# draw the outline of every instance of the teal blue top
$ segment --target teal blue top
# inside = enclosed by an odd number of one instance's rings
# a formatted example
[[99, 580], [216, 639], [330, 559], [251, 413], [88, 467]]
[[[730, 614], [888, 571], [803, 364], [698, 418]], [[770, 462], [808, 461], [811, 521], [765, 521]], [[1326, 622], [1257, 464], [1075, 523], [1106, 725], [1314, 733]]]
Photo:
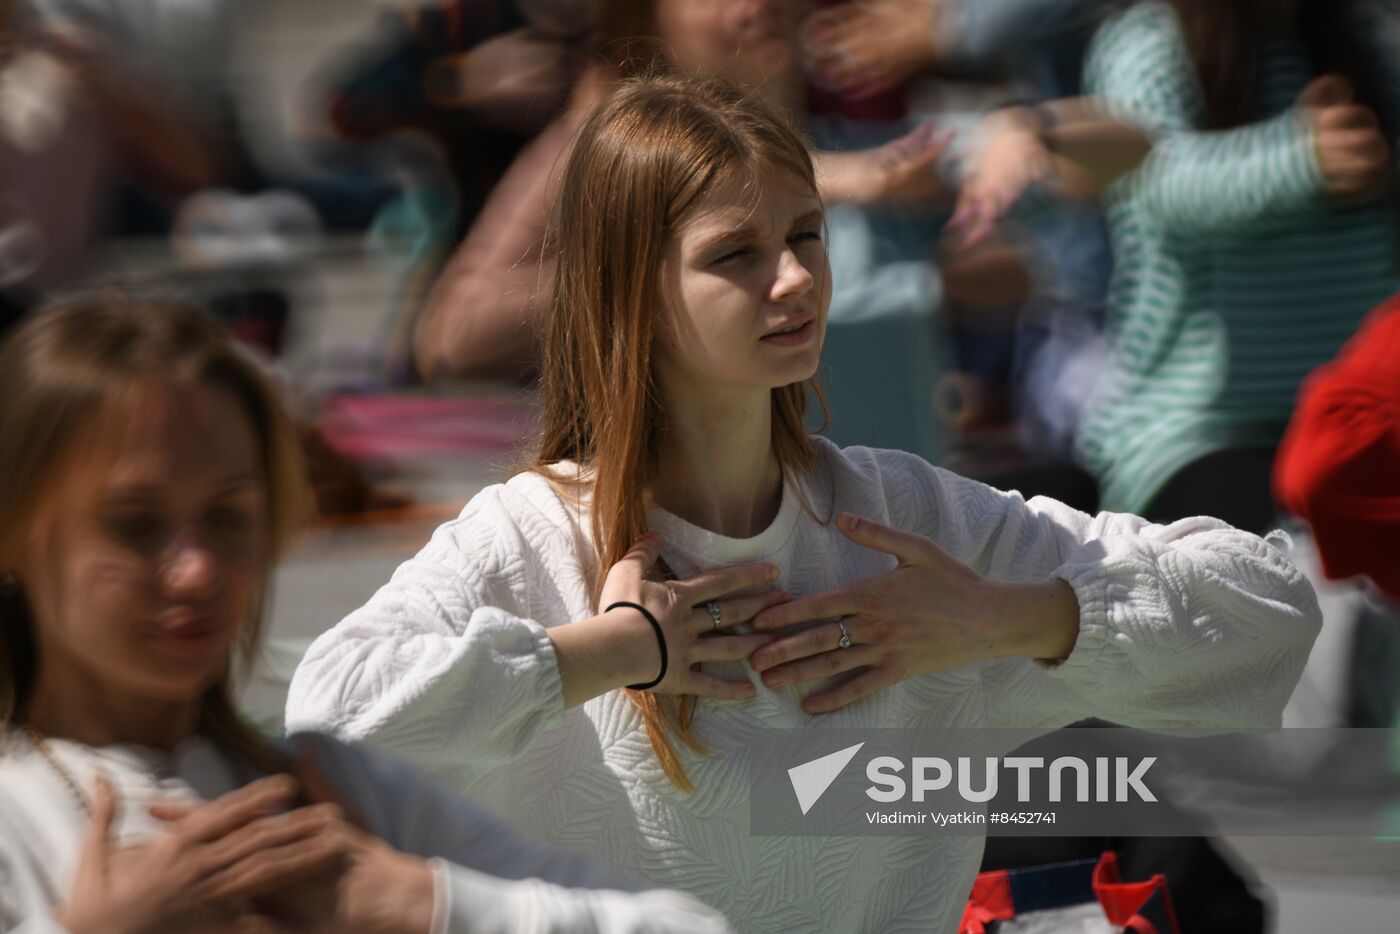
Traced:
[[1204, 100], [1174, 10], [1167, 3], [1147, 1], [1106, 21], [1090, 46], [1086, 90], [1103, 98], [1113, 113], [1147, 128], [1156, 137], [1154, 151], [1140, 169], [1109, 190], [1106, 200], [1116, 259], [1107, 323], [1110, 351], [1104, 375], [1079, 429], [1075, 454], [1101, 480], [1102, 508], [1140, 513], [1176, 471], [1215, 450], [1276, 443], [1291, 413], [1299, 383], [1310, 370], [1332, 357], [1369, 309], [1400, 287], [1400, 240], [1393, 201], [1387, 198], [1349, 205], [1327, 196], [1311, 130], [1292, 107], [1313, 73], [1303, 45], [1292, 39], [1266, 45], [1257, 76], [1258, 121], [1229, 131], [1202, 131]]

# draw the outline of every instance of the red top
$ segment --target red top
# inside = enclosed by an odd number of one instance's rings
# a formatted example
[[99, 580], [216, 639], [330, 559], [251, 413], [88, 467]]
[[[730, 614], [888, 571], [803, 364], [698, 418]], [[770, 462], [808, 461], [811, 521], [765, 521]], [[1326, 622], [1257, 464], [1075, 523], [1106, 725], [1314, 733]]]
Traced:
[[1274, 468], [1274, 492], [1279, 501], [1311, 525], [1326, 576], [1334, 579], [1366, 574], [1392, 598], [1400, 599], [1400, 295], [1373, 311], [1335, 360], [1312, 373], [1305, 382]]

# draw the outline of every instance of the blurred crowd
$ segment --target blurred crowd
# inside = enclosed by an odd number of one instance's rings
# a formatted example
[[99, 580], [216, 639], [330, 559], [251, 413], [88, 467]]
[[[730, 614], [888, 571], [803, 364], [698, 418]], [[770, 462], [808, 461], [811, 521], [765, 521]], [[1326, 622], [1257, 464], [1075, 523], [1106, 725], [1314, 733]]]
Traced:
[[[819, 169], [835, 283], [823, 373], [834, 440], [904, 448], [999, 485], [1163, 520], [1204, 513], [1262, 532], [1284, 511], [1345, 529], [1350, 552], [1388, 556], [1384, 568], [1322, 552], [1328, 569], [1394, 581], [1393, 490], [1382, 468], [1337, 467], [1297, 428], [1273, 482], [1279, 446], [1307, 375], [1332, 359], [1397, 285], [1400, 260], [1394, 182], [1397, 17], [1385, 2], [1020, 0], [421, 0], [362, 8], [356, 36], [318, 51], [304, 86], [274, 89], [294, 117], [272, 121], [248, 100], [249, 73], [267, 64], [276, 6], [210, 0], [6, 0], [0, 7], [0, 321], [7, 327], [48, 295], [111, 276], [124, 243], [162, 248], [161, 280], [177, 282], [275, 360], [318, 299], [299, 282], [318, 255], [343, 250], [390, 280], [358, 368], [314, 389], [389, 392], [487, 379], [528, 387], [534, 379], [541, 303], [551, 279], [550, 215], [564, 158], [579, 123], [620, 79], [666, 66], [737, 78], [799, 119]], [[307, 425], [323, 509], [331, 514], [390, 504]], [[1395, 433], [1355, 441], [1356, 425], [1374, 410], [1350, 402], [1333, 456], [1394, 457]], [[1341, 483], [1364, 501], [1337, 507], [1331, 488]], [[1373, 388], [1392, 407], [1393, 384]]]
[[[380, 3], [360, 13], [373, 28], [318, 54], [306, 86], [275, 89], [295, 117], [271, 122], [246, 98], [276, 6], [212, 0], [6, 0], [0, 8], [0, 321], [7, 327], [48, 295], [110, 276], [125, 243], [160, 248], [162, 281], [176, 281], [274, 361], [317, 299], [298, 283], [318, 255], [344, 250], [391, 281], [358, 370], [315, 390], [397, 391], [493, 380], [527, 388], [535, 377], [539, 315], [551, 278], [550, 216], [563, 160], [579, 123], [619, 80], [664, 66], [725, 75], [778, 103], [804, 127], [821, 180], [835, 283], [823, 373], [836, 441], [905, 448], [1002, 486], [1164, 520], [1205, 513], [1262, 532], [1284, 511], [1344, 529], [1350, 552], [1388, 556], [1382, 568], [1322, 550], [1328, 570], [1394, 581], [1393, 492], [1393, 379], [1371, 389], [1392, 414], [1369, 442], [1354, 434], [1375, 409], [1353, 401], [1324, 455], [1299, 425], [1273, 480], [1281, 441], [1308, 373], [1332, 360], [1397, 285], [1400, 257], [1393, 175], [1400, 86], [1394, 68], [1398, 19], [1385, 2], [1018, 0], [461, 0]], [[307, 425], [325, 512], [390, 504]], [[1360, 448], [1376, 463], [1337, 467]], [[1335, 485], [1363, 499], [1337, 506]]]
[[[379, 386], [484, 378], [529, 382], [533, 374], [539, 296], [548, 291], [547, 227], [555, 177], [578, 123], [617, 80], [667, 63], [739, 78], [800, 116], [821, 166], [838, 290], [831, 317], [843, 333], [828, 363], [833, 437], [945, 456], [966, 436], [1011, 437], [984, 458], [991, 465], [1056, 462], [1055, 490], [1085, 508], [1093, 506], [1093, 483], [1068, 464], [1073, 429], [1098, 367], [1110, 261], [1107, 236], [1092, 195], [1142, 153], [1137, 140], [1092, 137], [1097, 162], [1058, 165], [1037, 135], [1050, 112], [1025, 105], [1078, 95], [1083, 53], [1101, 4], [815, 4], [796, 2], [466, 2], [379, 4], [371, 32], [320, 56], [310, 87], [278, 88], [275, 97], [296, 97], [296, 121], [283, 121], [271, 143], [247, 91], [256, 19], [225, 2], [7, 2], [0, 261], [3, 319], [12, 321], [46, 295], [103, 276], [104, 245], [167, 240], [178, 279], [247, 339], [277, 354], [299, 301], [298, 273], [318, 250], [359, 237], [369, 264], [388, 259], [396, 285], [360, 382]], [[1036, 186], [1050, 193], [1010, 223], [994, 224]], [[880, 417], [893, 393], [917, 400], [907, 418]], [[877, 379], [875, 363], [894, 349], [898, 374]]]

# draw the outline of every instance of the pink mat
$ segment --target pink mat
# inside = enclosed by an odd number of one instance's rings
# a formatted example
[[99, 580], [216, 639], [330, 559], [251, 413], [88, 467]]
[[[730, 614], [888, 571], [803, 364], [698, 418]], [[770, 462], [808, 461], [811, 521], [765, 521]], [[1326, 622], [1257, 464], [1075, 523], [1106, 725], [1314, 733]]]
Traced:
[[493, 453], [517, 449], [529, 438], [534, 426], [534, 409], [524, 402], [495, 399], [459, 399], [405, 396], [338, 396], [326, 402], [317, 421], [328, 443], [347, 456], [358, 459], [392, 459], [415, 456], [471, 452]]

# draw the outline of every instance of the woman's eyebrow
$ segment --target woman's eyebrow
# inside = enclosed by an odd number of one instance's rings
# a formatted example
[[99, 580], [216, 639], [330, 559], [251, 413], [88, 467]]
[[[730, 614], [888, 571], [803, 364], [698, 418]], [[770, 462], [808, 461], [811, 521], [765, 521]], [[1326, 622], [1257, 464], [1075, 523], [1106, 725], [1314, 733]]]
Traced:
[[[165, 483], [138, 483], [120, 483], [111, 487], [106, 491], [105, 498], [110, 502], [138, 501], [158, 498], [169, 490]], [[246, 489], [259, 487], [262, 477], [256, 471], [240, 471], [227, 475], [219, 480], [216, 486], [218, 493], [242, 492]]]
[[724, 229], [702, 238], [697, 247], [697, 252], [705, 252], [718, 247], [753, 239], [756, 233], [752, 226], [747, 224], [738, 227]]
[[[736, 227], [724, 229], [702, 238], [697, 247], [697, 252], [706, 252], [715, 248], [752, 239], [757, 235], [754, 227], [750, 224], [744, 224]], [[823, 211], [819, 208], [815, 208], [795, 218], [791, 224], [790, 229], [821, 225], [823, 219]]]

